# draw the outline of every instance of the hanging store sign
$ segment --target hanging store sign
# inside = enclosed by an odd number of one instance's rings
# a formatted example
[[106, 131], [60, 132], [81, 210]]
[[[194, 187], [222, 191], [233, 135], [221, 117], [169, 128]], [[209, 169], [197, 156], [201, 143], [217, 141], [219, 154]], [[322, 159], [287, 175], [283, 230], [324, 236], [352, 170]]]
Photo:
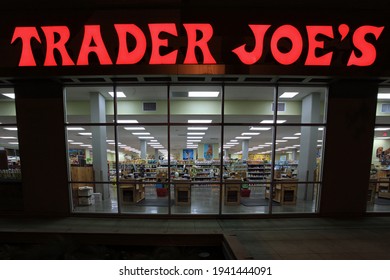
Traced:
[[[143, 30], [135, 24], [113, 24], [112, 29], [116, 39], [115, 43], [103, 36], [100, 25], [84, 25], [83, 37], [81, 43], [76, 48], [71, 40], [72, 36], [71, 31], [67, 26], [15, 27], [11, 41], [11, 46], [19, 46], [19, 67], [50, 66], [81, 66], [90, 65], [90, 54], [94, 54], [97, 58], [100, 65], [134, 65], [146, 60], [148, 65], [191, 64], [224, 64], [224, 61], [218, 61], [213, 54], [213, 50], [210, 43], [213, 39], [214, 34], [213, 25], [205, 23], [185, 24], [179, 27], [184, 29], [184, 41], [183, 46], [172, 45], [171, 38], [178, 38], [178, 25], [174, 23], [164, 23], [162, 24], [148, 24], [148, 30]], [[345, 53], [345, 46], [348, 46], [348, 55], [344, 66], [366, 67], [374, 64], [377, 58], [377, 49], [376, 45], [382, 33], [384, 26], [363, 25], [352, 29], [347, 24], [342, 24], [336, 27], [332, 26], [307, 25], [303, 31], [291, 25], [274, 26], [259, 24], [250, 24], [247, 31], [251, 34], [247, 42], [243, 39], [237, 42], [236, 46], [227, 52], [239, 63], [246, 65], [261, 64], [264, 59], [272, 60], [278, 65], [291, 65], [300, 63], [306, 66], [331, 66], [335, 54], [340, 48]], [[45, 58], [38, 62], [35, 53], [38, 48]], [[179, 59], [178, 54], [180, 47], [185, 49], [184, 57]], [[114, 51], [109, 51], [108, 45], [115, 44]], [[287, 44], [288, 48], [280, 47]], [[69, 45], [73, 45], [71, 51]]]

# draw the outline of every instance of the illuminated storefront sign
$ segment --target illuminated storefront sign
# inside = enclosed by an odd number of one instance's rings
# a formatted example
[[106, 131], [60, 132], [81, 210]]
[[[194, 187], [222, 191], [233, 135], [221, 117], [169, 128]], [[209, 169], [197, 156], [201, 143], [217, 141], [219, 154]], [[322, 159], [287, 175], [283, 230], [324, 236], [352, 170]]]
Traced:
[[[130, 65], [140, 63], [150, 48], [148, 64], [153, 65], [186, 64], [223, 64], [223, 61], [216, 61], [209, 43], [213, 39], [214, 33], [212, 25], [207, 23], [183, 24], [186, 36], [185, 45], [186, 51], [183, 61], [178, 61], [178, 49], [174, 49], [170, 44], [168, 36], [178, 37], [178, 26], [174, 23], [165, 23], [163, 24], [148, 24], [148, 32], [133, 24], [114, 24], [113, 29], [116, 33], [117, 42], [115, 58], [109, 54], [106, 42], [102, 34], [100, 25], [85, 25], [83, 39], [75, 57], [72, 58], [67, 46], [71, 37], [70, 29], [66, 26], [18, 27], [14, 29], [11, 45], [16, 45], [17, 41], [22, 43], [19, 66], [77, 66], [90, 65], [89, 54], [94, 53], [99, 61], [100, 65]], [[348, 25], [342, 24], [337, 27], [309, 25], [303, 30], [287, 24], [272, 28], [268, 25], [249, 24], [248, 27], [252, 33], [254, 44], [251, 48], [245, 41], [237, 42], [238, 47], [228, 51], [241, 63], [247, 65], [259, 64], [264, 54], [265, 46], [270, 49], [269, 54], [276, 63], [282, 65], [291, 65], [297, 62], [299, 58], [304, 56], [304, 66], [331, 66], [334, 51], [343, 40], [350, 40], [350, 47], [348, 59], [345, 66], [370, 66], [376, 61], [377, 53], [375, 44], [379, 39], [384, 27], [378, 26], [363, 25], [351, 30]], [[45, 54], [43, 65], [37, 65], [32, 46], [33, 43], [39, 43]], [[289, 50], [281, 50], [278, 45], [282, 40], [291, 42]], [[128, 43], [129, 35], [135, 42], [135, 46], [129, 48]], [[325, 48], [325, 42], [331, 42], [334, 47], [330, 48]], [[201, 61], [196, 55], [196, 50], [200, 51], [202, 55]], [[55, 53], [59, 54], [60, 58], [56, 58]], [[370, 36], [371, 40], [366, 39]]]

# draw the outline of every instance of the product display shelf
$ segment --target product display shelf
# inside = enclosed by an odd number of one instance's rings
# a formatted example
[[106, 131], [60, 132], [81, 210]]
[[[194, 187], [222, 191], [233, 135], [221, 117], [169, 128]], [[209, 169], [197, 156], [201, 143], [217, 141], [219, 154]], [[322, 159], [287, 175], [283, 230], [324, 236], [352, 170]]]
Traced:
[[248, 161], [247, 166], [248, 164], [248, 174], [249, 186], [252, 187], [256, 187], [261, 186], [261, 182], [263, 182], [270, 177], [271, 173], [271, 166], [270, 164], [258, 161]]
[[295, 205], [296, 203], [297, 191], [297, 179], [281, 178], [275, 178], [275, 185], [273, 189], [272, 195], [270, 195], [270, 185], [266, 186], [265, 193], [265, 198], [270, 199], [268, 198], [272, 197], [273, 201], [280, 203], [282, 205]]

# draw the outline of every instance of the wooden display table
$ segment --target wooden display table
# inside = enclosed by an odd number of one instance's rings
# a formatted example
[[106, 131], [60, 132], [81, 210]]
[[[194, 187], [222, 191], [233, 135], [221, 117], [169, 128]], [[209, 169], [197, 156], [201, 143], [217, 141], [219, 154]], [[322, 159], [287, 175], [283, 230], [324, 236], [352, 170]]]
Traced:
[[[274, 178], [275, 184], [272, 196], [273, 201], [280, 203], [282, 205], [294, 205], [296, 204], [297, 190], [297, 179], [283, 178]], [[265, 198], [270, 198], [270, 186], [266, 186], [265, 194]]]
[[178, 205], [190, 205], [191, 203], [191, 184], [190, 180], [173, 180], [174, 187], [175, 191], [175, 204]]
[[227, 179], [225, 182], [224, 187], [225, 185], [223, 197], [224, 197], [224, 204], [227, 205], [239, 205], [240, 203], [240, 192], [242, 180], [232, 179]]
[[134, 204], [144, 199], [145, 197], [145, 188], [143, 183], [142, 185], [142, 179], [121, 179], [119, 183], [119, 190], [120, 201], [122, 205], [127, 204]]
[[378, 198], [390, 198], [390, 178], [378, 178], [377, 182], [377, 186]]

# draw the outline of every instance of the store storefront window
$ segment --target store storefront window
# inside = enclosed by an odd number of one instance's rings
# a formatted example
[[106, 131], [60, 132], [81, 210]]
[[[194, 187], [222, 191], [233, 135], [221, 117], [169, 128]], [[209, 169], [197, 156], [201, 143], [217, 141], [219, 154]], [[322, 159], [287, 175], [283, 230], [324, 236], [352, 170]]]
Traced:
[[368, 189], [367, 202], [367, 212], [390, 212], [390, 134], [390, 88], [379, 88], [377, 100], [376, 122], [374, 135], [371, 164], [370, 177], [370, 181]]
[[17, 125], [15, 105], [15, 94], [13, 88], [1, 88], [0, 91], [0, 210], [18, 210], [22, 208], [23, 202], [21, 179], [21, 164], [19, 152], [19, 147], [17, 129]]
[[70, 87], [65, 89], [66, 103], [66, 125], [68, 153], [69, 173], [69, 183], [72, 196], [72, 204], [74, 212], [118, 213], [117, 193], [115, 181], [115, 157], [114, 155], [116, 147], [115, 141], [114, 112], [114, 108], [113, 104], [114, 98], [114, 91], [112, 87]]
[[[67, 88], [67, 120], [66, 127], [68, 135], [70, 179], [74, 212], [92, 212], [138, 214], [157, 214], [194, 215], [296, 213], [312, 213], [317, 211], [317, 203], [321, 185], [322, 142], [325, 124], [326, 88], [301, 88], [243, 85], [150, 85], [81, 88]], [[282, 91], [299, 92], [294, 97], [284, 101]], [[90, 194], [92, 201], [83, 202], [83, 191], [86, 197]], [[115, 98], [107, 94], [111, 91], [117, 94]], [[96, 96], [100, 99], [99, 103], [93, 103]], [[101, 119], [93, 119], [93, 114], [97, 114]], [[275, 112], [276, 99], [279, 104]], [[86, 170], [82, 174], [79, 169]]]

